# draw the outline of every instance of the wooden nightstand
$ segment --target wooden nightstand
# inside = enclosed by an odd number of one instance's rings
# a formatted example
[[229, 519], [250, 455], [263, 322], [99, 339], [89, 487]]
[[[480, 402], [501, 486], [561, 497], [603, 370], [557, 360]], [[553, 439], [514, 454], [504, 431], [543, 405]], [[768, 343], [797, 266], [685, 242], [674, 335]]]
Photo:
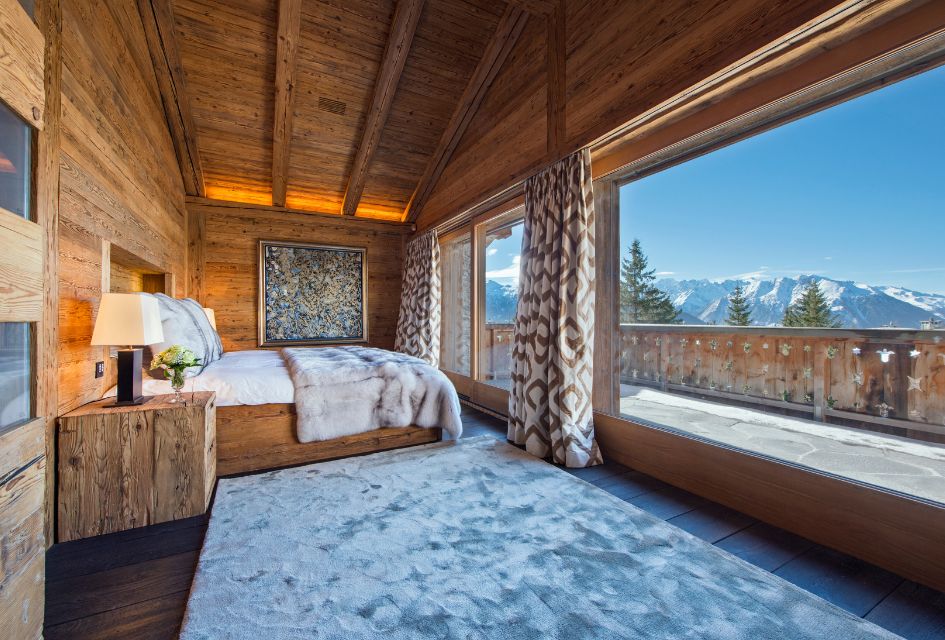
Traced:
[[58, 443], [58, 538], [60, 542], [204, 514], [208, 506], [216, 476], [215, 392], [184, 393], [184, 403], [171, 403], [172, 395], [148, 397], [142, 405], [111, 407], [112, 399], [89, 403], [59, 418]]

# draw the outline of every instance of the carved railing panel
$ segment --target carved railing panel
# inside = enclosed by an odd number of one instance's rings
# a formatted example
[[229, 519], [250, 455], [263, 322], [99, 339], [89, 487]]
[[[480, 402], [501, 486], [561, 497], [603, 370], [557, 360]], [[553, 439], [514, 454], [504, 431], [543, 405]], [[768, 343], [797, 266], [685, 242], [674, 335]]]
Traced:
[[819, 418], [854, 419], [945, 435], [945, 332], [934, 331], [814, 329], [656, 325], [621, 325], [621, 382], [674, 390], [698, 392], [768, 405], [782, 403], [791, 410], [806, 411]]

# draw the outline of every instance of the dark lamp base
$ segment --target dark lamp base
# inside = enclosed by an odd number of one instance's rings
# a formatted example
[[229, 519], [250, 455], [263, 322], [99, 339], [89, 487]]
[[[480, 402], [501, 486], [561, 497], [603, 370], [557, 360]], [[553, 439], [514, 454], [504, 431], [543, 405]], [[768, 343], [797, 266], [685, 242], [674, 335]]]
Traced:
[[117, 401], [113, 403], [105, 406], [109, 407], [136, 406], [137, 405], [143, 404], [146, 398], [145, 396], [139, 396], [139, 397], [126, 401]]
[[142, 392], [142, 366], [143, 350], [139, 348], [118, 349], [117, 375], [118, 373], [117, 392], [115, 406], [127, 406], [141, 404], [144, 399]]

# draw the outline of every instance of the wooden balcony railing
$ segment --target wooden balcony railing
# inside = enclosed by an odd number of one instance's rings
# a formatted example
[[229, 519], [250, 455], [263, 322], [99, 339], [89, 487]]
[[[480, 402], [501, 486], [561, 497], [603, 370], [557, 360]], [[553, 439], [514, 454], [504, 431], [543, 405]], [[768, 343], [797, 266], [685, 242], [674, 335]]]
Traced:
[[482, 359], [479, 361], [484, 380], [500, 380], [509, 379], [511, 375], [511, 353], [514, 324], [486, 324], [484, 334], [481, 339], [480, 347], [482, 352]]
[[945, 442], [945, 331], [912, 331], [897, 329], [865, 330], [622, 324], [620, 328], [621, 358], [621, 382], [733, 400], [746, 404], [767, 405], [803, 414], [820, 420], [850, 424], [930, 441]]

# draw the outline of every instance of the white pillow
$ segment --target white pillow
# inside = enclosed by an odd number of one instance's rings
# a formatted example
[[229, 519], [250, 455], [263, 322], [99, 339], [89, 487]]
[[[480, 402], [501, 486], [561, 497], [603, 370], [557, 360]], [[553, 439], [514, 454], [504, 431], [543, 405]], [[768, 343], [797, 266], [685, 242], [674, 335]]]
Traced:
[[[180, 300], [158, 293], [153, 295], [159, 306], [164, 337], [164, 342], [151, 345], [144, 355], [148, 359], [144, 366], [149, 367], [151, 357], [175, 344], [190, 348], [200, 360], [200, 365], [186, 369], [183, 375], [188, 378], [199, 375], [209, 363], [221, 357], [223, 349], [218, 336], [210, 324], [199, 303], [191, 299]], [[162, 368], [148, 371], [153, 378], [163, 379], [167, 376]]]

